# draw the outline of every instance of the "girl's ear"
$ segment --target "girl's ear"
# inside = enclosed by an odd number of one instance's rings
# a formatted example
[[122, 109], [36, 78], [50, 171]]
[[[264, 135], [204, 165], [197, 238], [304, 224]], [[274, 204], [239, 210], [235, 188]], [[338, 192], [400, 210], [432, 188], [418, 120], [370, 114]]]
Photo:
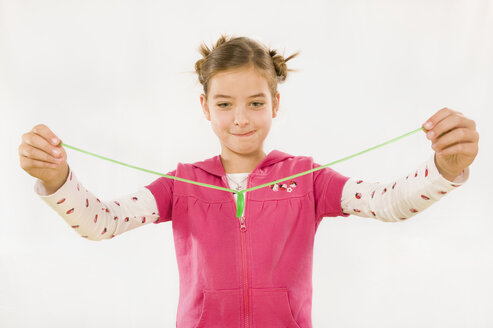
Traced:
[[206, 99], [205, 95], [203, 94], [200, 95], [200, 100], [203, 112], [205, 116], [208, 121], [211, 121], [210, 113]]
[[277, 115], [278, 109], [279, 111], [280, 94], [278, 91], [276, 94], [276, 96], [273, 100], [273, 109], [272, 107], [273, 113], [272, 118], [275, 118]]

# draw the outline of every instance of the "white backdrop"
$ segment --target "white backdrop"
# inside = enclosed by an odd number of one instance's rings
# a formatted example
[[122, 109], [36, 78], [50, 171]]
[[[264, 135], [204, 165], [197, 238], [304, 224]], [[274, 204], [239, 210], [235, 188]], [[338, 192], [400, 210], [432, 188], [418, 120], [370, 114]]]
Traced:
[[[414, 327], [493, 327], [493, 250], [491, 197], [493, 81], [493, 1], [251, 1], [56, 1], [0, 0], [0, 184], [0, 327], [175, 327], [179, 285], [171, 222], [145, 226], [100, 243], [83, 239], [33, 192], [34, 179], [20, 168], [17, 150], [23, 134], [39, 123], [45, 123], [67, 144], [137, 166], [164, 173], [175, 168], [178, 162], [191, 163], [220, 154], [220, 143], [202, 113], [199, 98], [202, 88], [193, 72], [195, 61], [202, 58], [196, 49], [203, 40], [210, 47], [222, 33], [252, 37], [288, 56], [300, 49], [300, 56], [288, 62], [288, 68], [296, 69], [280, 87], [280, 110], [265, 144], [265, 153], [275, 149], [296, 155], [313, 156], [316, 162], [323, 165], [373, 146], [420, 127], [423, 122], [444, 106], [455, 109], [476, 121], [480, 137], [479, 153], [471, 167], [469, 181], [423, 212], [403, 223], [386, 223], [365, 217], [324, 218], [317, 232], [314, 255], [312, 320], [315, 327]], [[331, 167], [342, 174], [370, 181], [388, 182], [409, 172], [433, 153], [430, 142], [422, 132]], [[159, 177], [67, 149], [68, 161], [85, 187], [103, 200], [136, 191]]]

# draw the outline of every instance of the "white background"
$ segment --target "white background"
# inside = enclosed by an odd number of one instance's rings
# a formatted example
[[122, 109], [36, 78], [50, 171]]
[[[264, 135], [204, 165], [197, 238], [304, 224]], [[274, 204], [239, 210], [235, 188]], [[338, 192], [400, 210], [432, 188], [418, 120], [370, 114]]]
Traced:
[[[493, 1], [215, 1], [50, 1], [0, 0], [0, 263], [0, 327], [175, 327], [179, 285], [171, 222], [146, 226], [98, 243], [83, 239], [33, 192], [35, 179], [20, 168], [18, 153], [21, 135], [40, 122], [46, 124], [67, 144], [126, 163], [165, 173], [175, 168], [178, 162], [192, 163], [220, 154], [220, 143], [202, 113], [199, 98], [202, 89], [194, 72], [194, 63], [202, 57], [196, 49], [203, 40], [210, 48], [221, 33], [254, 38], [288, 56], [300, 49], [300, 56], [287, 63], [294, 70], [279, 87], [281, 106], [263, 150], [277, 149], [295, 155], [313, 156], [317, 163], [326, 164], [414, 130], [444, 106], [452, 108], [475, 120], [480, 136], [479, 153], [470, 168], [470, 180], [422, 213], [403, 223], [386, 223], [356, 216], [324, 218], [317, 232], [314, 257], [312, 318], [314, 327], [407, 327], [493, 327], [493, 240], [492, 189], [493, 31]], [[422, 132], [331, 167], [342, 174], [370, 181], [388, 182], [409, 172], [432, 154], [431, 143]], [[67, 149], [68, 161], [85, 187], [102, 199], [109, 199], [138, 190], [159, 177]]]

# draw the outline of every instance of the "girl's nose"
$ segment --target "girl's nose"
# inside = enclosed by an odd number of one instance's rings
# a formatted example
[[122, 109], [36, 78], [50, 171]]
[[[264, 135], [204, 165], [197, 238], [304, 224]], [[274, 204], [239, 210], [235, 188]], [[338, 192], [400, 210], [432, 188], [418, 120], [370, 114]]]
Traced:
[[246, 113], [246, 109], [245, 109], [238, 107], [234, 109], [234, 122], [239, 124], [242, 125], [248, 123], [248, 116]]

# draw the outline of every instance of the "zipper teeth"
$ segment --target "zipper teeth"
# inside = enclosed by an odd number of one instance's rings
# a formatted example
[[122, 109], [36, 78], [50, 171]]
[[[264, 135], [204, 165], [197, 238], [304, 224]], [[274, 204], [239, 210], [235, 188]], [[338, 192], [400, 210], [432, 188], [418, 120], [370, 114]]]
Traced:
[[[248, 327], [249, 302], [248, 297], [248, 288], [247, 263], [246, 236], [246, 229], [242, 233], [243, 247], [244, 269], [244, 284], [245, 288], [244, 293], [245, 297], [245, 327]], [[247, 194], [246, 192], [244, 199], [244, 207], [242, 215], [243, 217], [243, 223], [246, 228], [246, 220], [245, 216], [246, 212], [246, 204]], [[247, 181], [247, 189], [249, 188], [249, 184], [250, 176], [248, 176]]]
[[245, 327], [248, 327], [248, 287], [247, 278], [246, 259], [246, 255], [245, 238], [245, 234], [246, 233], [242, 232], [242, 237], [243, 251], [244, 249], [243, 256], [243, 262], [244, 268], [243, 272], [244, 284], [244, 293], [245, 313]]

